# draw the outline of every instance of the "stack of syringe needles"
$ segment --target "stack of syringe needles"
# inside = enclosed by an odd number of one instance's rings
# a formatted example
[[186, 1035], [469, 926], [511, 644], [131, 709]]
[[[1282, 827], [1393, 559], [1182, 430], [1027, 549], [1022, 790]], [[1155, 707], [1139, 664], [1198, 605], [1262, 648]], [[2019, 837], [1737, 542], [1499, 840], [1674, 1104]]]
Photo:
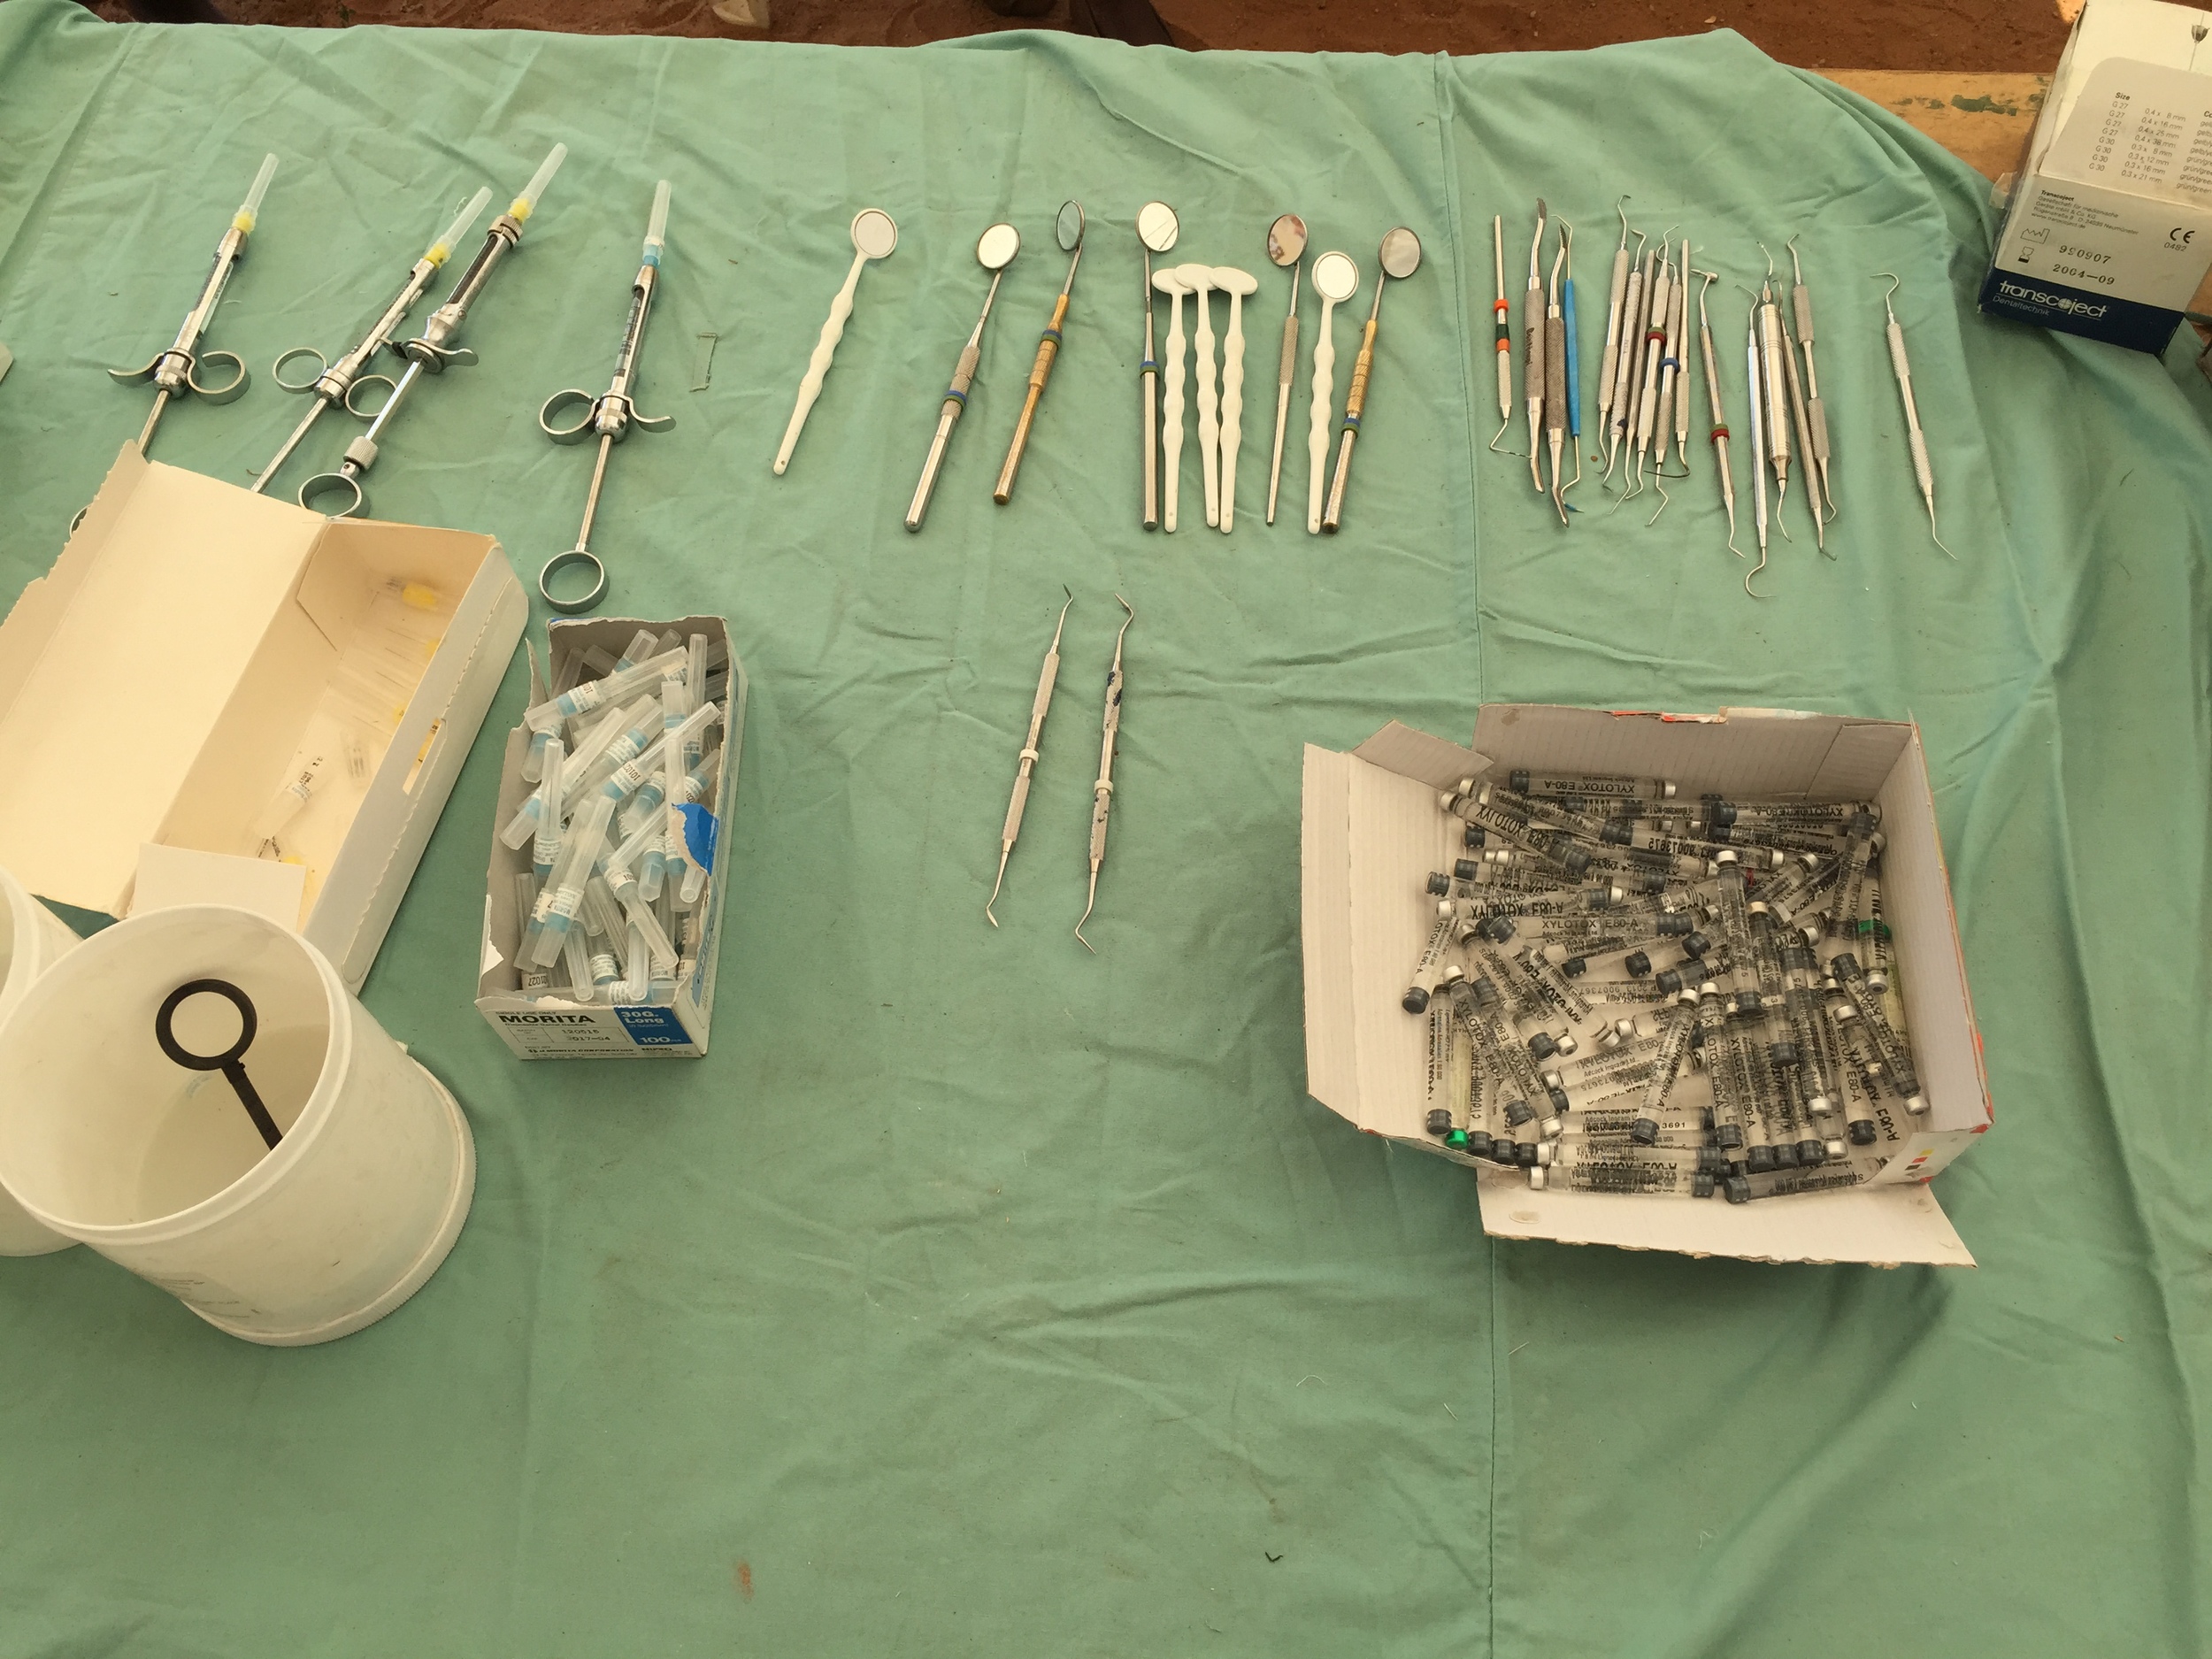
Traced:
[[718, 801], [725, 723], [726, 649], [710, 649], [707, 636], [639, 630], [620, 660], [590, 649], [562, 664], [554, 682], [567, 687], [525, 712], [531, 737], [522, 764], [523, 777], [537, 785], [500, 833], [511, 849], [532, 843], [532, 870], [514, 874], [520, 989], [541, 998], [619, 1005], [668, 1004], [694, 970], [710, 910], [711, 841], [695, 833], [692, 819]]
[[1878, 810], [1870, 804], [1709, 798], [1677, 803], [1675, 785], [1661, 780], [1494, 771], [1441, 795], [1442, 810], [1463, 822], [1466, 856], [1427, 881], [1436, 918], [1402, 1006], [1429, 1021], [1428, 1132], [1456, 1152], [1525, 1171], [1531, 1187], [1585, 1192], [1724, 1197], [1729, 1202], [1859, 1185], [1884, 1166], [1889, 1098], [1915, 1118], [1927, 1110], [1893, 989], [1890, 933], [1882, 917]]

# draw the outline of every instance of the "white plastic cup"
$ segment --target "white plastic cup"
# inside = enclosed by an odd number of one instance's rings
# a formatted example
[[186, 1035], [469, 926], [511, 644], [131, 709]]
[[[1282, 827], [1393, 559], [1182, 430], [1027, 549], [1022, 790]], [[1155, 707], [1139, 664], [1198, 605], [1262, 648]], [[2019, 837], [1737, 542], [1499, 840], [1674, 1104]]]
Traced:
[[[257, 1343], [288, 1346], [324, 1342], [366, 1326], [405, 1301], [444, 1260], [465, 1218], [473, 1191], [475, 1154], [466, 1122], [452, 1095], [384, 1032], [316, 948], [256, 912], [214, 905], [158, 909], [96, 933], [37, 981], [0, 1030], [0, 1075], [14, 1086], [0, 1098], [0, 1183], [35, 1222], [87, 1245], [173, 1294], [218, 1329]], [[251, 1001], [258, 1026], [240, 1063], [282, 1138], [269, 1148], [223, 1071], [188, 1071], [163, 1053], [155, 1017], [173, 990], [199, 979], [229, 981]], [[177, 1008], [173, 1037], [194, 1055], [221, 1055], [240, 1036], [241, 1017], [217, 995], [198, 995]]]
[[[0, 1023], [23, 997], [30, 987], [64, 954], [80, 944], [75, 934], [5, 871], [0, 869]], [[0, 1188], [0, 1256], [24, 1256], [48, 1254], [65, 1248], [76, 1242], [33, 1219]], [[4, 1074], [0, 1074], [0, 1092], [7, 1088]]]

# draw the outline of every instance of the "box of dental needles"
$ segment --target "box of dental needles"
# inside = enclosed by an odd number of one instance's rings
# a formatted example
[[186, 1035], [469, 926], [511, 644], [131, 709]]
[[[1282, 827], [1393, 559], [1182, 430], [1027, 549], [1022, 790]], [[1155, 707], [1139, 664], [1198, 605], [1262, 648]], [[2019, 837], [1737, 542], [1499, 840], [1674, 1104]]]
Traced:
[[192, 901], [242, 902], [297, 929], [359, 990], [527, 622], [527, 602], [496, 541], [487, 534], [323, 516], [214, 479], [146, 460], [128, 444], [47, 575], [27, 587], [0, 628], [0, 770], [16, 784], [0, 792], [0, 863], [44, 898], [110, 916]]
[[1927, 1182], [1990, 1125], [1992, 1114], [1919, 733], [1913, 724], [1754, 709], [1690, 716], [1486, 704], [1468, 747], [1392, 724], [1347, 755], [1309, 745], [1304, 753], [1302, 888], [1309, 1092], [1357, 1127], [1471, 1166], [1488, 1233], [1764, 1261], [1972, 1263]]
[[726, 883], [722, 842], [735, 796], [749, 684], [721, 617], [657, 621], [603, 618], [551, 622], [546, 665], [532, 651], [530, 706], [507, 743], [490, 856], [477, 1006], [518, 1058], [697, 1056], [707, 1052]]
[[2212, 17], [2200, 10], [2150, 0], [2087, 0], [2061, 57], [2011, 190], [1979, 299], [1982, 311], [2138, 350], [2162, 352], [2212, 265]]

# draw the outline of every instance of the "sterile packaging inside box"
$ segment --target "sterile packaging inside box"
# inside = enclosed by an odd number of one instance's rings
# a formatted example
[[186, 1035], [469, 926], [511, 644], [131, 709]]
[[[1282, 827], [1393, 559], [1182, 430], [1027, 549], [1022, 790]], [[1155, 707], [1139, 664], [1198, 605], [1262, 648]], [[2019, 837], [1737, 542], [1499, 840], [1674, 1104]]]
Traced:
[[[555, 990], [525, 995], [517, 960], [526, 919], [517, 898], [517, 879], [533, 872], [532, 841], [511, 849], [498, 836], [538, 787], [523, 775], [532, 735], [528, 726], [516, 726], [508, 738], [491, 848], [477, 1007], [519, 1058], [695, 1057], [707, 1053], [726, 888], [727, 841], [741, 752], [749, 682], [721, 617], [708, 616], [659, 621], [608, 618], [553, 621], [549, 627], [549, 670], [563, 686], [562, 665], [586, 654], [603, 655], [601, 666], [618, 661], [638, 634], [704, 635], [713, 669], [707, 677], [720, 710], [721, 741], [711, 752], [698, 803], [713, 815], [706, 841], [708, 879], [696, 906], [697, 930], [667, 1001], [596, 996], [588, 1002], [561, 994], [570, 977], [558, 960], [549, 971]], [[533, 661], [532, 703], [542, 703], [551, 691]], [[695, 856], [703, 844], [694, 837], [687, 842]]]
[[326, 517], [204, 476], [146, 460], [128, 444], [50, 573], [27, 587], [0, 628], [0, 772], [16, 783], [0, 795], [0, 863], [41, 896], [115, 917], [150, 904], [281, 891], [283, 919], [324, 952], [357, 991], [373, 960], [527, 620], [527, 602], [495, 539], [480, 534]]
[[2202, 50], [2206, 12], [2155, 0], [2089, 0], [2078, 19], [2054, 76], [2009, 199], [1979, 298], [1983, 311], [2147, 352], [2162, 351], [2212, 263], [2212, 52]]
[[[1476, 1167], [1484, 1227], [1490, 1234], [1772, 1261], [1971, 1263], [1973, 1260], [1925, 1184], [1993, 1121], [1919, 732], [1913, 724], [1772, 710], [1729, 710], [1710, 717], [1612, 712], [1549, 705], [1496, 704], [1483, 707], [1471, 749], [1393, 723], [1348, 755], [1307, 746], [1302, 789], [1302, 891], [1309, 1092], [1358, 1127]], [[1929, 1112], [1911, 1119], [1891, 1101], [1879, 1117], [1886, 1163], [1869, 1185], [1732, 1203], [1692, 1198], [1532, 1189], [1525, 1177], [1449, 1151], [1426, 1133], [1427, 1024], [1400, 1003], [1434, 918], [1424, 883], [1458, 856], [1460, 821], [1439, 810], [1439, 793], [1492, 768], [1668, 778], [1687, 801], [1703, 795], [1876, 803], [1882, 814], [1885, 912], [1893, 931], [1897, 977]]]

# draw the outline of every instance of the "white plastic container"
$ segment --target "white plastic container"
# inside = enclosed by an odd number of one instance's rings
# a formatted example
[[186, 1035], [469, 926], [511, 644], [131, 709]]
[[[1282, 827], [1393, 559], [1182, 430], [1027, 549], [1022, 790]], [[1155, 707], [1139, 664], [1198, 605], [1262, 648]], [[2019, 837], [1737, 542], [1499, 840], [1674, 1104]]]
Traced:
[[[265, 1345], [303, 1345], [328, 1340], [366, 1326], [405, 1301], [442, 1262], [465, 1219], [475, 1179], [472, 1139], [455, 1099], [380, 1028], [318, 949], [257, 913], [222, 906], [178, 906], [133, 918], [93, 936], [36, 983], [0, 1030], [0, 1073], [17, 1086], [0, 1099], [0, 1183], [35, 1221], [84, 1243], [168, 1291], [218, 1329]], [[258, 1025], [241, 1064], [283, 1138], [270, 1149], [222, 1071], [188, 1071], [165, 1056], [156, 1036], [157, 1011], [177, 987], [195, 979], [224, 979], [246, 993]], [[219, 1055], [239, 1037], [241, 1019], [218, 995], [187, 1000], [174, 1017], [175, 1040], [195, 1055]]]
[[[75, 934], [6, 872], [0, 868], [0, 1023], [22, 998], [30, 986], [79, 941]], [[68, 1248], [74, 1240], [39, 1224], [0, 1189], [0, 1256], [20, 1256], [48, 1254]]]

